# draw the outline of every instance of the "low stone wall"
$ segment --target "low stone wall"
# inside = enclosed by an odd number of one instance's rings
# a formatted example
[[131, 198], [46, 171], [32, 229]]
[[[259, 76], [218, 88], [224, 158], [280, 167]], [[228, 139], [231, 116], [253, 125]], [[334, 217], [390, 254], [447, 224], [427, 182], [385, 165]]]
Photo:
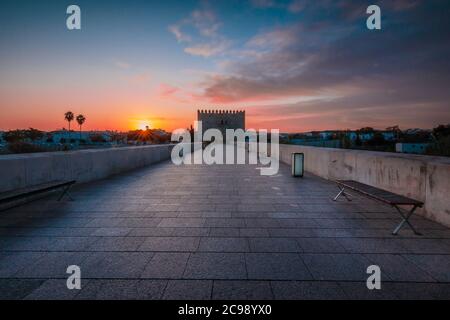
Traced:
[[450, 158], [439, 157], [368, 151], [337, 149], [287, 145], [280, 145], [280, 161], [290, 165], [292, 152], [301, 152], [305, 154], [305, 170], [326, 179], [351, 179], [425, 202], [424, 209], [417, 211], [430, 219], [450, 227]]
[[7, 191], [56, 180], [75, 180], [80, 183], [105, 178], [109, 176], [169, 159], [173, 144], [165, 144], [163, 145], [154, 145], [116, 148], [83, 150], [63, 152], [52, 152], [28, 154], [24, 154], [4, 155], [0, 156], [0, 192]]
[[[301, 152], [305, 153], [305, 170], [326, 179], [351, 179], [416, 199], [424, 202], [425, 206], [419, 213], [450, 228], [450, 159], [442, 157], [436, 157], [353, 150], [336, 149], [291, 145], [280, 145], [280, 161], [290, 165], [292, 152]], [[0, 192], [12, 190], [19, 188], [55, 180], [76, 180], [81, 183], [99, 179], [169, 159], [173, 144], [146, 146], [44, 153], [11, 155], [0, 155]]]

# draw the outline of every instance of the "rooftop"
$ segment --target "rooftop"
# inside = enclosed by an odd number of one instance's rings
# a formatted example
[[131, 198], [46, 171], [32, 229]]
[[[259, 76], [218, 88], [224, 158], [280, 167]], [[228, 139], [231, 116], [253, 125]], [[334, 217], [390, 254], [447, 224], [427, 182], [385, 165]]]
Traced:
[[[356, 196], [352, 202], [330, 200], [337, 190], [333, 183], [308, 174], [302, 179], [292, 178], [288, 167], [282, 163], [278, 176], [261, 176], [254, 165], [232, 165], [210, 166], [204, 165], [174, 166], [170, 161], [158, 164], [107, 179], [78, 186], [71, 192], [76, 201], [58, 202], [52, 196], [0, 213], [0, 299], [103, 299], [107, 298], [150, 299], [256, 299], [351, 298], [402, 299], [407, 298], [450, 299], [450, 229], [417, 216], [411, 220], [424, 235], [416, 236], [405, 227], [398, 236], [391, 236], [392, 230], [399, 221], [399, 215], [384, 205]], [[368, 290], [366, 286], [367, 268], [371, 264], [379, 265], [382, 273], [382, 290]], [[68, 290], [66, 286], [68, 265], [77, 265], [81, 267], [82, 290]]]

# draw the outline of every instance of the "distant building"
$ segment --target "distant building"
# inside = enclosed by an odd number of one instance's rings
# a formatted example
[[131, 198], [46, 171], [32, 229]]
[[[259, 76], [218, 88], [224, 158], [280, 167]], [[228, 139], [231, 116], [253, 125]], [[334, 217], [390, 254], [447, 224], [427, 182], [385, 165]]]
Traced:
[[361, 141], [367, 141], [372, 139], [374, 135], [374, 133], [372, 132], [366, 132], [364, 133], [359, 133], [358, 135]]
[[345, 133], [348, 138], [352, 141], [355, 141], [357, 139], [358, 135], [355, 131], [349, 131]]
[[336, 140], [326, 139], [319, 140], [301, 139], [293, 139], [289, 140], [289, 144], [299, 145], [330, 148], [340, 148], [341, 144], [340, 140], [334, 139]]
[[0, 131], [0, 148], [4, 148], [6, 146], [6, 142], [3, 137], [4, 133], [3, 131]]
[[60, 130], [46, 133], [44, 137], [42, 142], [52, 143], [56, 144], [77, 143], [83, 142], [84, 143], [109, 143], [112, 139], [113, 132], [107, 131], [81, 131], [83, 132], [76, 131]]
[[386, 141], [392, 141], [396, 139], [396, 133], [393, 131], [381, 131], [381, 133]]
[[427, 151], [426, 150], [429, 145], [429, 143], [396, 143], [395, 148], [396, 146], [396, 152], [405, 153], [419, 154], [423, 154]]
[[245, 111], [214, 110], [197, 110], [197, 117], [198, 121], [202, 121], [202, 135], [206, 130], [214, 128], [221, 131], [225, 140], [226, 134], [226, 129], [234, 129], [232, 130], [240, 129], [245, 130]]
[[61, 130], [59, 131], [55, 131], [47, 133], [47, 138], [49, 142], [56, 143], [74, 143], [79, 141], [80, 140], [88, 141], [89, 137], [89, 133], [87, 132], [81, 132], [73, 131]]
[[331, 139], [332, 137], [335, 133], [335, 131], [331, 131], [327, 130], [328, 131], [323, 131], [319, 132], [319, 136], [323, 139]]
[[414, 128], [410, 128], [403, 131], [403, 134], [408, 135], [426, 134], [430, 134], [431, 132], [431, 130], [427, 129]]

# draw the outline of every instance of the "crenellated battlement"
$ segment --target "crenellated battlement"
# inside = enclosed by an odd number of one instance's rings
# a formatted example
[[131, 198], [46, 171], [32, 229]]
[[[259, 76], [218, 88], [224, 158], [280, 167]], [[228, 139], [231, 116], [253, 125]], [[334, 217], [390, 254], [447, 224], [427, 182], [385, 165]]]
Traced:
[[245, 115], [245, 111], [237, 110], [206, 110], [200, 109], [202, 110], [197, 110], [197, 113], [200, 114], [236, 114]]
[[208, 129], [214, 128], [221, 130], [225, 136], [226, 129], [241, 129], [245, 130], [245, 110], [214, 110], [198, 109], [197, 112], [197, 117], [198, 121], [202, 121], [202, 127], [204, 132]]

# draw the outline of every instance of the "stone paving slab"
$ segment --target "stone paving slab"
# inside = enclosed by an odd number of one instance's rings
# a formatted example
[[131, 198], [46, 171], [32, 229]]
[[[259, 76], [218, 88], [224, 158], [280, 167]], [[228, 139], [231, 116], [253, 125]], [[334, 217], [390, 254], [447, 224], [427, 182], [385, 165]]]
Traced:
[[346, 296], [340, 285], [336, 282], [328, 282], [320, 281], [322, 282], [304, 281], [273, 281], [271, 284], [275, 298], [281, 300], [301, 300], [324, 299], [328, 300], [341, 299]]
[[211, 299], [211, 295], [212, 291], [213, 281], [209, 280], [169, 280], [162, 299], [171, 300], [207, 300]]
[[424, 270], [435, 279], [440, 282], [450, 282], [450, 255], [404, 255], [405, 258], [413, 262], [417, 266], [423, 270]]
[[146, 266], [142, 274], [141, 273], [141, 278], [152, 278], [175, 279], [181, 279], [184, 271], [186, 267], [187, 262], [189, 258], [189, 253], [165, 252], [157, 252]]
[[243, 253], [195, 253], [191, 254], [184, 273], [183, 278], [188, 279], [247, 279], [247, 274], [245, 261], [245, 257]]
[[312, 276], [300, 255], [293, 253], [250, 253], [246, 255], [246, 262], [249, 279], [282, 280], [313, 280]]
[[212, 299], [225, 300], [270, 300], [275, 298], [272, 291], [271, 285], [269, 281], [224, 281], [218, 280], [214, 281], [214, 285], [212, 293]]
[[161, 299], [168, 282], [164, 280], [116, 280], [112, 281], [108, 280], [90, 280], [86, 285], [85, 289], [78, 293], [75, 297], [75, 299], [90, 300], [94, 299], [99, 300], [136, 300], [134, 299], [142, 300]]
[[315, 280], [337, 281], [341, 280], [356, 281], [362, 281], [368, 278], [366, 273], [367, 267], [371, 265], [370, 261], [362, 255], [356, 254], [303, 254], [302, 257], [308, 269], [312, 274]]
[[[331, 200], [337, 189], [333, 183], [308, 174], [302, 179], [291, 178], [289, 167], [281, 164], [280, 173], [273, 177], [261, 176], [254, 165], [201, 166], [177, 166], [167, 162], [159, 164], [88, 184], [74, 186], [72, 194], [76, 201], [58, 202], [51, 196], [2, 212], [0, 218], [0, 299], [413, 299], [448, 299], [450, 290], [450, 230], [418, 215], [411, 220], [424, 235], [417, 236], [405, 227], [397, 237], [390, 234], [400, 219], [398, 214], [389, 207], [358, 195], [351, 202]], [[80, 265], [82, 278], [82, 290], [68, 290], [66, 286], [68, 265]], [[367, 290], [367, 267], [374, 264], [381, 267], [382, 290]]]

